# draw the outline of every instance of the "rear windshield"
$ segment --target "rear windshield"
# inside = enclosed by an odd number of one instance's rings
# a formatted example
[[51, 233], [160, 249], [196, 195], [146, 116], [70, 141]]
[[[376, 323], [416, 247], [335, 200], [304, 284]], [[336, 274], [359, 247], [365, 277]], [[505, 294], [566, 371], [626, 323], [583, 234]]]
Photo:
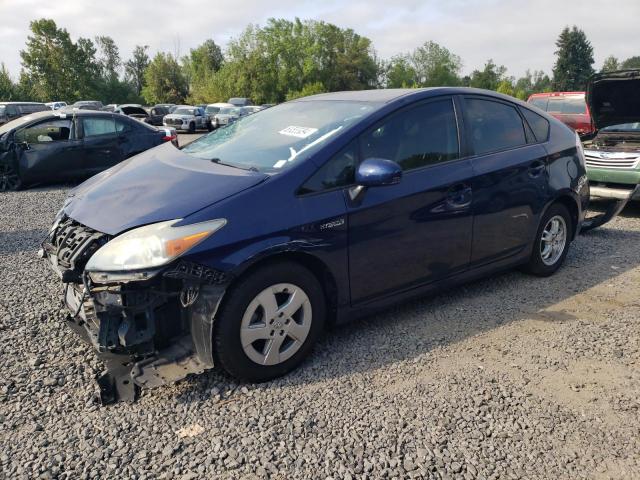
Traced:
[[563, 97], [550, 97], [548, 101], [547, 111], [551, 113], [570, 114], [586, 114], [586, 102], [583, 96], [565, 96]]
[[535, 97], [531, 99], [527, 102], [545, 111], [547, 110], [548, 97]]
[[183, 152], [196, 157], [241, 168], [269, 172], [278, 172], [295, 163], [303, 161], [350, 126], [360, 121], [377, 107], [372, 103], [344, 101], [305, 101], [286, 103], [266, 110], [259, 115], [248, 115], [197, 140], [184, 147]]

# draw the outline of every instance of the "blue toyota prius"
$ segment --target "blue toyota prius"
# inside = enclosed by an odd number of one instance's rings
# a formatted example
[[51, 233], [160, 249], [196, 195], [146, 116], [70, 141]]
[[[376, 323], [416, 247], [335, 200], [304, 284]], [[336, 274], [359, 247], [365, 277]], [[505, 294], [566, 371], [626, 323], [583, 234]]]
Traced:
[[56, 218], [42, 251], [62, 280], [69, 324], [97, 350], [107, 367], [99, 381], [104, 403], [135, 399], [140, 387], [153, 387], [217, 366], [238, 378], [259, 382], [283, 375], [304, 361], [324, 327], [414, 296], [516, 266], [541, 277], [553, 274], [561, 265], [582, 221], [589, 195], [582, 149], [575, 132], [531, 105], [493, 92], [458, 87], [404, 90], [374, 90], [317, 95], [274, 106], [211, 133], [178, 150], [170, 143], [151, 149], [89, 179], [72, 191]]

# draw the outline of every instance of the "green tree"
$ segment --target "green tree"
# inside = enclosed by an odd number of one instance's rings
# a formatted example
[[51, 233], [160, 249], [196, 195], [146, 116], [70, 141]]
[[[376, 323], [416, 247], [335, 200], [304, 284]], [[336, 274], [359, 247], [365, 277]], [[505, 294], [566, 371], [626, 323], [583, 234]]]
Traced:
[[72, 101], [82, 98], [90, 98], [95, 92], [95, 81], [98, 77], [99, 67], [95, 59], [95, 48], [92, 42], [87, 39], [79, 38], [75, 44], [65, 29], [59, 29], [53, 20], [47, 19], [41, 19], [31, 22], [30, 27], [32, 33], [28, 38], [25, 50], [20, 51], [24, 73], [29, 79], [32, 89], [33, 96], [41, 100], [63, 100]]
[[125, 70], [125, 80], [133, 85], [134, 90], [137, 95], [140, 95], [145, 84], [145, 72], [150, 62], [147, 52], [148, 46], [146, 45], [142, 46], [138, 45], [133, 50], [132, 58], [125, 62], [124, 66]]
[[189, 98], [193, 103], [208, 102], [207, 86], [210, 81], [212, 76], [220, 69], [224, 61], [224, 57], [221, 48], [212, 40], [210, 39], [205, 41], [202, 45], [190, 51], [190, 55], [184, 58], [183, 62], [188, 82], [190, 86], [190, 93]]
[[614, 71], [619, 70], [620, 67], [618, 59], [615, 56], [611, 55], [604, 60], [602, 68], [601, 67], [601, 72], [610, 72]]
[[497, 93], [501, 93], [506, 95], [515, 96], [516, 93], [513, 80], [512, 78], [506, 78], [501, 80], [496, 89]]
[[8, 101], [12, 100], [16, 98], [16, 86], [12, 80], [10, 75], [4, 64], [5, 63], [0, 63], [0, 101]]
[[553, 70], [553, 89], [560, 91], [583, 90], [586, 86], [587, 80], [594, 72], [593, 65], [594, 61], [593, 54], [593, 48], [583, 31], [574, 26], [571, 28], [565, 27], [561, 33], [556, 43], [558, 49], [555, 53], [557, 57]]
[[231, 96], [247, 96], [259, 103], [271, 103], [283, 101], [289, 95], [296, 95], [320, 82], [323, 91], [350, 90], [372, 88], [378, 86], [379, 64], [369, 39], [361, 36], [350, 29], [342, 29], [326, 22], [277, 19], [269, 19], [264, 27], [249, 25], [240, 35], [229, 42], [225, 56], [226, 60], [220, 70], [210, 77], [203, 91], [208, 100], [225, 100]]
[[506, 72], [506, 67], [502, 66], [497, 66], [492, 59], [489, 59], [482, 70], [474, 70], [470, 77], [469, 86], [489, 90], [496, 90], [500, 84], [505, 78]]
[[385, 86], [388, 88], [410, 88], [417, 87], [417, 74], [411, 63], [411, 59], [409, 55], [398, 55], [393, 57], [384, 65], [385, 71]]
[[289, 91], [286, 96], [286, 101], [293, 100], [299, 98], [317, 94], [324, 93], [325, 91], [323, 84], [320, 82], [315, 82], [313, 83], [307, 84], [299, 91]]
[[99, 53], [97, 60], [100, 68], [102, 77], [108, 80], [112, 81], [119, 78], [119, 74], [122, 64], [118, 48], [113, 39], [108, 36], [97, 36], [95, 40]]
[[432, 41], [427, 41], [413, 52], [410, 57], [413, 68], [416, 72], [418, 84], [423, 87], [444, 86], [454, 86], [460, 84], [460, 80], [459, 75], [462, 64], [460, 57], [454, 54], [447, 49]]
[[627, 59], [622, 62], [621, 67], [623, 69], [640, 69], [640, 56], [634, 56]]
[[514, 86], [514, 96], [522, 100], [525, 100], [532, 94], [551, 90], [551, 81], [548, 75], [547, 75], [542, 71], [535, 70], [532, 74], [528, 69], [523, 76], [517, 79]]
[[142, 95], [147, 103], [151, 104], [156, 103], [183, 103], [188, 93], [188, 84], [181, 67], [174, 56], [170, 54], [159, 52], [154, 58], [148, 66], [145, 72], [145, 85], [142, 90]]

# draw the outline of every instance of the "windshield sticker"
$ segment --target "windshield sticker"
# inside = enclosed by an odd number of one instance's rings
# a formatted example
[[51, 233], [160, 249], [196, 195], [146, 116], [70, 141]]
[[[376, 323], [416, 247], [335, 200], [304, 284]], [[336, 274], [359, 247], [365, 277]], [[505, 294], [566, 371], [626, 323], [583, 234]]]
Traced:
[[278, 169], [283, 167], [287, 162], [287, 160], [278, 160], [273, 166], [273, 168]]
[[299, 138], [306, 138], [318, 131], [318, 129], [309, 127], [289, 126], [278, 132], [283, 135], [291, 136]]

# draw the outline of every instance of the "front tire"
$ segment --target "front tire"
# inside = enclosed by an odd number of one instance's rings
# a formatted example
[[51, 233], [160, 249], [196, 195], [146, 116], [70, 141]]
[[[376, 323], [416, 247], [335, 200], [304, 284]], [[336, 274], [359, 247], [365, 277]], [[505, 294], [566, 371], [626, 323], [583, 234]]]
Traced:
[[552, 275], [560, 268], [566, 258], [573, 233], [574, 226], [569, 211], [564, 205], [556, 203], [549, 208], [542, 218], [537, 232], [533, 250], [529, 262], [524, 266], [524, 270], [528, 273], [538, 276], [545, 277]]
[[18, 171], [10, 164], [2, 164], [0, 167], [0, 191], [16, 191], [22, 189], [22, 180]]
[[324, 327], [326, 312], [325, 296], [322, 287], [314, 275], [306, 268], [296, 263], [280, 262], [262, 268], [250, 274], [231, 289], [215, 321], [213, 339], [213, 349], [216, 364], [234, 377], [253, 382], [264, 382], [283, 375], [295, 368], [308, 356]]
[[189, 125], [188, 133], [189, 132], [191, 134], [195, 133], [196, 131], [195, 123], [191, 122]]

